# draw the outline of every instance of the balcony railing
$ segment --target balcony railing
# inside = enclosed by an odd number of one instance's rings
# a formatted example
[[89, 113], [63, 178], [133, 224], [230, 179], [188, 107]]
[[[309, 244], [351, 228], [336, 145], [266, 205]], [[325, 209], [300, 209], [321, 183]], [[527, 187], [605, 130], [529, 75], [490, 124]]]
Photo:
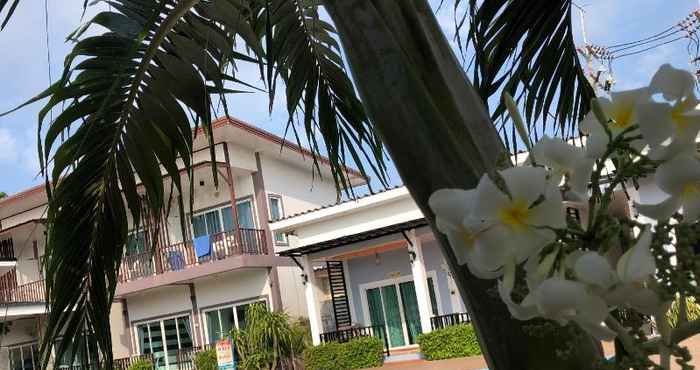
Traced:
[[347, 342], [354, 338], [360, 337], [371, 336], [377, 337], [383, 340], [384, 344], [385, 352], [387, 356], [390, 354], [389, 347], [388, 336], [387, 338], [385, 327], [380, 325], [381, 326], [377, 326], [355, 327], [341, 330], [322, 333], [320, 337], [322, 343], [333, 342], [338, 342], [342, 343]]
[[211, 254], [202, 258], [198, 258], [192, 240], [165, 246], [157, 247], [155, 251], [125, 256], [122, 262], [119, 281], [123, 283], [150, 276], [161, 274], [165, 272], [182, 270], [199, 264], [211, 262], [243, 254], [256, 255], [262, 255], [267, 254], [265, 231], [257, 229], [240, 229], [236, 230], [220, 232], [211, 236]]
[[0, 303], [41, 303], [45, 302], [45, 284], [44, 279], [32, 282], [14, 287], [0, 290]]
[[433, 330], [441, 329], [445, 327], [467, 323], [471, 322], [470, 314], [466, 313], [454, 313], [445, 315], [435, 316], [431, 318], [431, 326]]

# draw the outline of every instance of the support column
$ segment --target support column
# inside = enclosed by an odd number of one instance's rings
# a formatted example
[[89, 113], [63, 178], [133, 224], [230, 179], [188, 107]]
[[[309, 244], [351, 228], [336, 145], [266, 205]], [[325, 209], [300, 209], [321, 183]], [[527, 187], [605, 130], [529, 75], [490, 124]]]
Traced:
[[[257, 171], [252, 174], [252, 177], [259, 222], [261, 229], [264, 230], [265, 240], [268, 255], [275, 256], [274, 244], [273, 243], [274, 237], [269, 227], [269, 215], [268, 203], [261, 163], [260, 152], [255, 152]], [[268, 275], [270, 283], [272, 303], [274, 311], [282, 311], [283, 307], [282, 303], [277, 266], [273, 265], [268, 270]]]
[[235, 179], [232, 172], [230, 160], [230, 156], [227, 143], [225, 141], [223, 144], [224, 155], [226, 167], [226, 175], [227, 179], [225, 179], [228, 186], [229, 192], [230, 194], [231, 210], [234, 230], [238, 230], [237, 234], [238, 242], [242, 243], [238, 221], [236, 202], [236, 195], [234, 183]]
[[192, 309], [192, 318], [194, 338], [199, 346], [204, 347], [204, 340], [202, 334], [202, 328], [197, 300], [194, 284], [190, 283], [188, 284], [189, 290]]
[[318, 346], [321, 342], [320, 337], [322, 326], [322, 324], [319, 307], [319, 303], [316, 298], [316, 293], [317, 285], [313, 269], [313, 265], [308, 254], [301, 257], [301, 262], [304, 273], [304, 285], [305, 295], [312, 339], [313, 344]]
[[417, 301], [422, 332], [427, 333], [432, 331], [431, 320], [432, 315], [431, 308], [432, 307], [427, 282], [427, 276], [422, 250], [421, 240], [417, 237], [415, 229], [409, 231], [409, 241], [408, 250], [410, 255], [411, 265], [411, 269], [414, 283]]
[[132, 338], [133, 338], [130, 321], [127, 300], [125, 299], [120, 300], [122, 312], [121, 311], [122, 316], [123, 326], [126, 344], [129, 352], [129, 356], [133, 356], [136, 355], [136, 350], [134, 347]]

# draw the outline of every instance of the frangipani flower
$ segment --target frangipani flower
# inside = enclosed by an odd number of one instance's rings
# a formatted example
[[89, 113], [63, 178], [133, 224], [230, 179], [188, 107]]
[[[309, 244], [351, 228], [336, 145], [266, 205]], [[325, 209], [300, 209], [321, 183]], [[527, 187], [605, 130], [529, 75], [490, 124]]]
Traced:
[[501, 275], [500, 271], [486, 271], [481, 269], [478, 264], [473, 263], [479, 258], [476, 255], [479, 251], [476, 245], [476, 239], [479, 232], [479, 224], [474, 221], [471, 225], [465, 226], [464, 220], [471, 212], [475, 202], [476, 190], [446, 189], [440, 189], [432, 194], [429, 200], [429, 206], [436, 215], [436, 225], [439, 230], [446, 235], [459, 263], [466, 264], [471, 272], [478, 277], [486, 279], [494, 278]]
[[558, 277], [554, 277], [545, 280], [534, 290], [529, 293], [519, 305], [513, 302], [510, 296], [510, 292], [504, 284], [499, 284], [499, 293], [513, 316], [518, 319], [525, 320], [538, 316], [556, 321], [561, 325], [565, 325], [570, 321], [574, 322], [591, 335], [600, 340], [612, 340], [616, 334], [602, 323], [608, 315], [609, 310], [605, 301], [599, 296], [590, 292], [586, 285], [582, 283]]
[[537, 142], [533, 148], [532, 153], [538, 164], [542, 164], [551, 169], [553, 178], [552, 181], [558, 185], [565, 176], [568, 180], [567, 182], [571, 191], [579, 200], [583, 200], [587, 199], [587, 189], [594, 163], [594, 159], [588, 158], [584, 148], [571, 145], [561, 139], [544, 136], [541, 140]]
[[693, 157], [688, 155], [681, 155], [659, 166], [655, 175], [655, 179], [656, 183], [661, 190], [670, 196], [667, 199], [657, 204], [642, 204], [634, 203], [639, 213], [656, 220], [665, 220], [669, 218], [676, 212], [682, 209], [683, 217], [684, 222], [691, 222], [697, 220], [700, 215], [700, 161]]
[[462, 225], [467, 226], [475, 221], [481, 221], [482, 229], [476, 240], [476, 246], [481, 252], [476, 254], [478, 265], [489, 271], [496, 271], [509, 262], [520, 263], [536, 253], [543, 247], [555, 239], [555, 233], [545, 227], [560, 228], [566, 227], [561, 194], [557, 186], [549, 180], [545, 168], [517, 167], [501, 171], [500, 175], [504, 182], [509, 194], [503, 193], [488, 176], [484, 175], [476, 188], [475, 204], [470, 217]]
[[[614, 139], [622, 132], [638, 122], [638, 117], [637, 108], [639, 104], [648, 100], [650, 96], [648, 87], [611, 93], [611, 100], [603, 97], [597, 99], [605, 115], [613, 121], [606, 124]], [[579, 128], [581, 132], [588, 135], [586, 143], [587, 151], [587, 155], [591, 158], [598, 158], [605, 152], [609, 139], [603, 127], [591, 110], [580, 123]]]
[[678, 69], [673, 67], [668, 63], [661, 66], [652, 78], [649, 86], [650, 94], [661, 93], [666, 100], [673, 101], [686, 97], [692, 94], [695, 86], [695, 78], [689, 71], [682, 69]]

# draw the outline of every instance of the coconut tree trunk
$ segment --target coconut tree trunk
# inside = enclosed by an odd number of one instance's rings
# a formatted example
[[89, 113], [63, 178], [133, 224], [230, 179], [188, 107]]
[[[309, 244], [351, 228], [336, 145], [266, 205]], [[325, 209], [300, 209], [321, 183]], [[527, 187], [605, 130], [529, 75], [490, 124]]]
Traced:
[[[482, 174], [508, 164], [506, 151], [482, 101], [464, 73], [426, 0], [322, 0], [337, 28], [359, 92], [368, 113], [392, 158], [404, 183], [429, 221], [441, 245], [443, 254], [455, 276], [459, 289], [472, 316], [489, 368], [499, 370], [522, 369], [590, 369], [600, 356], [599, 347], [591, 338], [572, 328], [564, 329], [537, 321], [524, 323], [514, 320], [498, 298], [493, 280], [482, 280], [475, 277], [464, 267], [459, 265], [445, 238], [436, 230], [434, 215], [428, 207], [428, 199], [435, 190], [443, 188], [473, 188]], [[556, 355], [563, 345], [569, 349], [570, 356]]]

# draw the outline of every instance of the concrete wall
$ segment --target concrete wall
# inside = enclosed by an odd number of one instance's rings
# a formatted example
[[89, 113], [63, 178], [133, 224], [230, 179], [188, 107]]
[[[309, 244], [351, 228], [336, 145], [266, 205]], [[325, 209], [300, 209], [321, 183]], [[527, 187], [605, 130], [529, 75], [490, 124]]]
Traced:
[[130, 333], [128, 329], [129, 325], [124, 321], [123, 310], [124, 308], [121, 302], [114, 302], [112, 305], [109, 319], [111, 328], [112, 349], [114, 358], [124, 358], [130, 356]]
[[292, 317], [308, 317], [308, 315], [304, 293], [304, 287], [303, 280], [301, 276], [302, 272], [298, 266], [294, 266], [292, 267], [278, 267], [278, 271], [283, 310]]

